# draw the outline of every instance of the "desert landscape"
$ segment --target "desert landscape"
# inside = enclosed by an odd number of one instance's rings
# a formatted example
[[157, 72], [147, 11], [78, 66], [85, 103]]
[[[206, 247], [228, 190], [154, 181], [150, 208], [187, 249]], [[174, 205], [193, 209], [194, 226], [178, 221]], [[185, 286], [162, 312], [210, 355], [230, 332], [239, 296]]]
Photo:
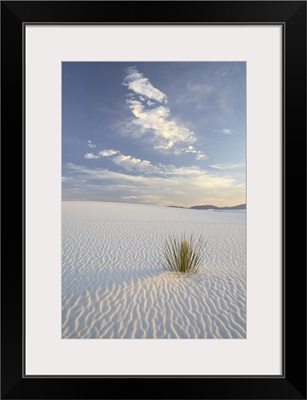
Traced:
[[246, 276], [247, 272], [246, 245], [246, 65], [245, 61], [191, 62], [62, 62], [62, 339], [246, 339]]
[[[62, 201], [62, 338], [69, 339], [238, 339], [246, 338], [246, 210], [217, 211], [174, 208], [162, 206], [86, 201]], [[179, 237], [183, 235], [203, 236], [206, 242], [203, 248], [203, 261], [196, 275], [180, 275], [163, 269], [163, 253], [167, 239], [172, 235]]]

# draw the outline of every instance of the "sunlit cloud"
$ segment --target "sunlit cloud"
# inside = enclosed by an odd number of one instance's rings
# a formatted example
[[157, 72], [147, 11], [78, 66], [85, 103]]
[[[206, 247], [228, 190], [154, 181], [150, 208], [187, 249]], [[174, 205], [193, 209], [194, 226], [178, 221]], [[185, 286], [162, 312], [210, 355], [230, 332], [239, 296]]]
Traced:
[[98, 153], [98, 154], [103, 157], [107, 157], [120, 153], [117, 150], [109, 149], [107, 150], [103, 150]]
[[92, 153], [86, 153], [84, 156], [84, 158], [89, 159], [96, 159], [100, 158], [99, 156]]
[[[166, 175], [177, 175], [179, 170], [181, 175], [185, 175], [188, 173], [194, 173], [196, 169], [198, 171], [201, 169], [197, 166], [193, 166], [181, 168], [176, 167], [173, 165], [165, 165], [160, 163], [156, 164], [152, 164], [150, 161], [137, 158], [130, 155], [123, 155], [120, 151], [111, 149], [113, 150], [105, 150], [97, 154], [104, 154], [104, 157], [108, 157], [113, 163], [128, 171], [133, 172], [145, 174]], [[190, 148], [189, 151], [194, 153], [193, 149]]]
[[154, 87], [148, 79], [134, 67], [132, 67], [127, 69], [127, 74], [124, 80], [123, 85], [127, 86], [131, 91], [144, 97], [141, 98], [143, 102], [145, 97], [149, 99], [157, 101], [161, 103], [167, 103], [167, 96], [162, 92], [158, 89]]
[[[138, 72], [136, 68], [129, 68], [123, 83], [131, 91], [127, 97], [127, 103], [133, 115], [132, 123], [138, 130], [134, 137], [148, 136], [153, 142], [153, 147], [158, 150], [168, 151], [178, 155], [190, 152], [195, 153], [197, 160], [204, 159], [206, 156], [201, 150], [187, 151], [192, 145], [196, 145], [197, 138], [195, 132], [186, 127], [183, 123], [178, 121], [171, 116], [170, 109], [163, 104], [167, 103], [167, 96], [161, 91], [153, 86], [148, 79]], [[151, 100], [158, 102], [155, 107], [151, 107], [156, 103]]]
[[213, 168], [221, 170], [234, 169], [243, 167], [246, 165], [243, 163], [227, 163], [223, 164], [219, 163], [221, 164], [214, 164], [209, 166], [212, 168]]
[[191, 153], [197, 155], [195, 156], [196, 160], [203, 160], [208, 158], [208, 156], [201, 152], [202, 151], [197, 150], [191, 145], [190, 145], [187, 147], [182, 149], [182, 153]]
[[[83, 187], [92, 193], [92, 198], [99, 197], [99, 193], [105, 200], [107, 195], [111, 198], [117, 197], [117, 201], [125, 201], [166, 205], [178, 205], [189, 206], [206, 203], [210, 200], [216, 204], [221, 204], [221, 191], [223, 192], [228, 203], [237, 204], [244, 202], [245, 186], [242, 182], [237, 181], [235, 177], [228, 174], [214, 174], [201, 170], [198, 166], [182, 167], [161, 164], [153, 165], [145, 160], [138, 160], [125, 155], [120, 164], [122, 171], [115, 171], [104, 168], [91, 168], [71, 163], [65, 164], [66, 174], [72, 179], [62, 184], [67, 184], [66, 193], [70, 193], [73, 198], [73, 193], [69, 188]], [[115, 156], [113, 163], [119, 162]], [[193, 204], [190, 203], [193, 198]]]
[[118, 165], [129, 171], [134, 171], [146, 173], [153, 173], [157, 172], [156, 168], [152, 165], [150, 161], [146, 160], [143, 160], [127, 155], [120, 154], [112, 159], [113, 162]]
[[[127, 63], [111, 63], [82, 64], [82, 68], [76, 70], [72, 62], [66, 65], [67, 82], [63, 92], [64, 99], [63, 124], [63, 161], [62, 166], [63, 198], [68, 199], [125, 202], [164, 205], [190, 206], [198, 204], [235, 205], [245, 202], [245, 115], [245, 68], [240, 64], [236, 67], [231, 63], [141, 63], [127, 69]], [[93, 68], [102, 73], [92, 74]]]

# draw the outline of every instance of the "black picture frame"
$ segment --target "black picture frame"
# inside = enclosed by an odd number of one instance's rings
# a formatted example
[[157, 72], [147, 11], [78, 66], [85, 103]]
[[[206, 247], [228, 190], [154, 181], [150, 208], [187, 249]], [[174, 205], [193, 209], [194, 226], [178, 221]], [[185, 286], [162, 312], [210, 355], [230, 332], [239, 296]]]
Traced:
[[[6, 399], [163, 399], [306, 399], [306, 191], [306, 1], [257, 1], [137, 2], [137, 12], [135, 2], [75, 1], [1, 1], [1, 65], [2, 103], [1, 107], [2, 197], [2, 212], [1, 349], [1, 398]], [[24, 54], [23, 31], [26, 23], [51, 24], [188, 24], [279, 24], [283, 26], [284, 39], [283, 92], [284, 119], [283, 124], [283, 335], [283, 374], [279, 376], [235, 376], [231, 377], [209, 376], [124, 376], [118, 377], [24, 376], [24, 305], [25, 233], [24, 218], [25, 200], [24, 149], [25, 145], [24, 128], [24, 91], [23, 72]]]

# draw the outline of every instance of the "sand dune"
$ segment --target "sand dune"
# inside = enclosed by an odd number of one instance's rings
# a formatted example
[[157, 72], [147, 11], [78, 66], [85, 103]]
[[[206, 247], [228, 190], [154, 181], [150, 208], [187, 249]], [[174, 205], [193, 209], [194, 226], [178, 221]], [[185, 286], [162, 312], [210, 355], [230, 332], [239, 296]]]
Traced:
[[[113, 203], [87, 202], [62, 202], [62, 338], [172, 338], [246, 338], [246, 211], [222, 212], [182, 209], [153, 206]], [[169, 234], [192, 234], [196, 237], [203, 233], [207, 243], [204, 249], [204, 262], [197, 275], [179, 277], [173, 273], [164, 271], [161, 267], [164, 244]]]

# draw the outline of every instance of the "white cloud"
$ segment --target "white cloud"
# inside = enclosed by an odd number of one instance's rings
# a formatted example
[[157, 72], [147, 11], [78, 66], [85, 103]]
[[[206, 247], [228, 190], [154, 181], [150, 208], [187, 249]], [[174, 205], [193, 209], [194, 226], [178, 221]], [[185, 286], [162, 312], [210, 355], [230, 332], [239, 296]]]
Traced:
[[183, 148], [182, 151], [182, 153], [191, 153], [196, 154], [196, 159], [199, 160], [207, 159], [209, 157], [202, 152], [203, 151], [197, 150], [191, 145], [190, 144], [187, 148]]
[[101, 158], [97, 155], [92, 154], [94, 153], [86, 153], [84, 156], [84, 158], [89, 159], [96, 159]]
[[145, 173], [151, 173], [158, 172], [154, 166], [152, 165], [150, 161], [138, 159], [128, 155], [119, 154], [111, 160], [116, 164], [120, 166], [129, 171], [133, 171]]
[[169, 109], [163, 106], [159, 106], [152, 109], [145, 109], [144, 105], [140, 101], [132, 99], [128, 99], [127, 102], [135, 118], [132, 123], [137, 126], [143, 134], [149, 131], [153, 132], [154, 148], [166, 150], [176, 148], [178, 144], [190, 144], [196, 142], [196, 138], [195, 133], [174, 120], [169, 119], [170, 113]]
[[196, 156], [196, 160], [203, 160], [208, 158], [208, 156], [200, 152], [198, 152]]
[[139, 95], [147, 97], [149, 99], [157, 101], [161, 103], [167, 103], [167, 96], [162, 92], [158, 89], [154, 87], [148, 79], [134, 67], [131, 68], [128, 68], [126, 77], [125, 78], [123, 84], [135, 93]]
[[140, 176], [135, 176], [121, 173], [113, 171], [106, 169], [96, 168], [94, 169], [72, 163], [67, 163], [66, 166], [69, 171], [80, 179], [85, 179], [84, 183], [92, 180], [110, 180], [120, 182], [125, 181], [137, 183], [142, 181], [147, 178]]
[[100, 156], [104, 157], [108, 157], [119, 153], [119, 151], [111, 149], [107, 149], [109, 150], [103, 150], [98, 153]]
[[[235, 205], [245, 201], [245, 185], [229, 174], [221, 173], [211, 173], [201, 170], [198, 166], [184, 167], [177, 167], [170, 165], [143, 163], [147, 160], [132, 159], [127, 156], [129, 161], [122, 165], [125, 171], [121, 172], [111, 171], [107, 169], [91, 168], [70, 163], [65, 165], [66, 175], [74, 179], [64, 184], [82, 188], [80, 195], [75, 195], [66, 188], [65, 192], [66, 199], [70, 192], [72, 198], [87, 194], [87, 198], [95, 198], [104, 201], [107, 197], [113, 201], [127, 201], [131, 195], [130, 200], [137, 203], [147, 203], [163, 205], [184, 205], [189, 206], [198, 204]], [[132, 175], [129, 169], [133, 165], [146, 169], [155, 168], [155, 173], [148, 174]]]
[[113, 155], [119, 154], [119, 151], [116, 151], [112, 149], [107, 149], [109, 150], [103, 150], [98, 153], [99, 154], [90, 153], [86, 153], [84, 156], [84, 158], [89, 159], [98, 159], [102, 157], [109, 157]]
[[62, 176], [62, 182], [65, 182], [71, 180], [72, 178], [64, 176]]
[[221, 164], [216, 164], [210, 165], [211, 168], [220, 169], [218, 170], [223, 170], [239, 168], [243, 167], [246, 165], [243, 163], [227, 163], [223, 164], [219, 163]]
[[[132, 135], [134, 138], [149, 135], [155, 149], [172, 152], [177, 155], [189, 152], [181, 149], [184, 144], [186, 149], [188, 146], [195, 145], [197, 139], [196, 134], [182, 123], [171, 117], [170, 109], [164, 105], [159, 105], [152, 107], [155, 104], [150, 100], [154, 100], [165, 104], [167, 100], [166, 95], [156, 88], [134, 67], [128, 70], [128, 74], [123, 83], [126, 86], [132, 91], [127, 97], [127, 103], [133, 115], [132, 124], [138, 128]], [[196, 150], [194, 152], [198, 160], [206, 158], [202, 151]]]
[[[181, 168], [177, 168], [173, 165], [166, 165], [159, 163], [155, 165], [147, 160], [143, 160], [134, 157], [130, 155], [125, 155], [121, 153], [117, 150], [104, 150], [103, 152], [105, 157], [110, 157], [110, 160], [117, 165], [130, 172], [132, 172], [150, 175], [177, 175], [179, 170], [181, 175], [185, 175], [193, 172], [196, 170], [200, 170], [198, 166], [187, 167]], [[189, 152], [196, 153], [196, 158], [201, 159], [207, 158], [207, 156], [203, 154], [199, 151], [197, 151], [190, 145], [187, 149], [182, 149], [182, 153]], [[116, 157], [112, 156], [116, 155]]]
[[92, 153], [86, 153], [83, 158], [90, 159], [98, 159], [104, 157], [109, 157], [112, 162], [126, 170], [131, 172], [148, 173], [159, 173], [159, 169], [153, 165], [152, 165], [150, 161], [138, 159], [129, 155], [123, 155], [117, 150], [110, 149], [106, 149], [101, 151], [96, 155]]
[[231, 129], [225, 128], [221, 129], [214, 129], [213, 131], [218, 133], [229, 134], [227, 135], [231, 134], [232, 134], [232, 133]]
[[[127, 173], [111, 171], [107, 169], [94, 168], [95, 169], [82, 166], [71, 163], [67, 163], [66, 166], [71, 173], [76, 173], [81, 177], [87, 176], [87, 179], [99, 179], [104, 180], [115, 179], [119, 181], [128, 181], [143, 184], [149, 187], [151, 183], [159, 182], [162, 188], [164, 187], [170, 189], [178, 185], [177, 190], [182, 190], [182, 186], [186, 190], [192, 186], [205, 189], [206, 188], [222, 188], [230, 187], [235, 184], [235, 180], [232, 176], [214, 175], [202, 170], [198, 166], [184, 167], [176, 167], [172, 165], [168, 165], [158, 164], [156, 167], [151, 164], [156, 170], [154, 176], [142, 175], [131, 175]], [[126, 165], [126, 171], [131, 167]], [[139, 164], [138, 160], [135, 164]], [[146, 167], [150, 168], [150, 164]]]
[[[146, 160], [142, 160], [134, 157], [130, 155], [125, 155], [116, 150], [105, 150], [99, 153], [104, 153], [104, 157], [110, 157], [110, 160], [117, 165], [130, 172], [136, 172], [144, 174], [148, 174], [159, 173], [160, 169], [156, 166], [153, 165], [150, 161]], [[117, 155], [114, 157], [112, 156]]]
[[96, 148], [97, 147], [92, 141], [88, 140], [88, 146], [91, 148]]

